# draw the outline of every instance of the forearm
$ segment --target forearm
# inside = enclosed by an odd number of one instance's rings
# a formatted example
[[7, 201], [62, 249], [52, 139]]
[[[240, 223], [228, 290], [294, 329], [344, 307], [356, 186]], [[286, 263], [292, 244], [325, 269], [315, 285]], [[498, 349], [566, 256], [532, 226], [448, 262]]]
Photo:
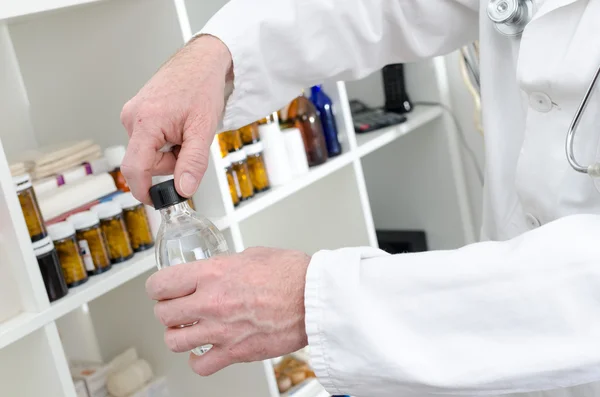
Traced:
[[459, 250], [390, 256], [380, 251], [351, 249], [320, 253], [314, 256], [308, 271], [306, 294], [307, 330], [317, 372], [330, 392], [355, 395], [397, 396], [401, 392], [431, 395], [478, 396], [563, 387], [600, 380], [600, 246], [596, 243], [600, 230], [600, 217], [589, 215], [565, 218], [508, 242], [491, 242], [475, 244]]
[[217, 13], [201, 32], [220, 37], [232, 53], [235, 78], [234, 90], [226, 109], [224, 124], [226, 128], [233, 128], [253, 121], [283, 106], [304, 88], [327, 79], [352, 79], [362, 77], [390, 63], [408, 62], [446, 53], [475, 38], [477, 33], [477, 0], [442, 0], [412, 1], [384, 0], [233, 0]]

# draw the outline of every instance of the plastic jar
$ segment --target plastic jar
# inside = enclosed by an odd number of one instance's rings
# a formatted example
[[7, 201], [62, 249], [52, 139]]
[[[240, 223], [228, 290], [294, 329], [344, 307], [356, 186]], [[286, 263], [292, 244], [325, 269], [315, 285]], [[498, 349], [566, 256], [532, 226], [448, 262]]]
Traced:
[[240, 202], [241, 198], [241, 192], [237, 178], [233, 170], [231, 160], [229, 156], [223, 157], [223, 162], [228, 184], [231, 197], [234, 207], [238, 206]]
[[258, 123], [253, 123], [239, 129], [242, 141], [244, 145], [249, 145], [258, 142], [260, 138], [258, 127]]
[[123, 262], [133, 257], [134, 254], [124, 221], [121, 206], [114, 202], [105, 202], [92, 207], [91, 211], [96, 213], [100, 219], [101, 227], [107, 242], [110, 259], [113, 264]]
[[262, 192], [268, 190], [270, 186], [269, 178], [263, 156], [263, 145], [260, 141], [244, 147], [244, 150], [247, 156], [247, 162], [250, 173], [251, 179], [255, 192]]
[[123, 216], [132, 247], [135, 252], [140, 252], [152, 248], [154, 245], [154, 239], [152, 234], [150, 225], [144, 204], [137, 200], [132, 193], [125, 193], [115, 197], [114, 200], [120, 205], [123, 212]]
[[[83, 259], [89, 274], [94, 275], [102, 273], [110, 269], [112, 265], [110, 259], [108, 252], [107, 243], [101, 229], [98, 216], [94, 213], [89, 211], [85, 211], [73, 215], [67, 218], [67, 221], [73, 225], [76, 230], [76, 238], [78, 242]], [[89, 257], [93, 265], [93, 269], [89, 265]]]
[[36, 242], [48, 236], [47, 231], [45, 227], [41, 213], [33, 187], [31, 179], [29, 174], [25, 174], [13, 178], [13, 182], [15, 186], [20, 204], [23, 213], [30, 237], [32, 242]]
[[90, 256], [86, 256], [86, 263], [84, 263], [79, 245], [76, 239], [76, 234], [74, 226], [67, 222], [59, 222], [48, 227], [48, 233], [53, 242], [57, 252], [62, 270], [67, 286], [71, 288], [82, 284], [88, 281], [88, 275], [87, 271], [93, 271], [94, 267]]
[[249, 170], [247, 163], [247, 158], [246, 153], [242, 150], [228, 154], [232, 164], [232, 170], [240, 188], [241, 198], [242, 201], [252, 198], [254, 195], [254, 189], [251, 178]]
[[61, 267], [58, 254], [49, 236], [34, 243], [33, 244], [34, 253], [36, 257], [47, 293], [50, 302], [53, 302], [67, 295], [68, 293], [68, 289]]

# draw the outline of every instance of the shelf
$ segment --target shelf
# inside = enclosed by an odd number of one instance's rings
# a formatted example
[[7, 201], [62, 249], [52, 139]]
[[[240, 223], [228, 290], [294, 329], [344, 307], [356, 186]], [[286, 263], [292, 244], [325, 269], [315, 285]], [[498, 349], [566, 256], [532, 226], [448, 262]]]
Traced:
[[406, 115], [407, 121], [399, 125], [394, 126], [371, 132], [356, 135], [358, 149], [357, 147], [358, 156], [362, 157], [382, 147], [439, 117], [443, 114], [443, 109], [438, 106], [416, 106], [411, 113]]
[[0, 349], [20, 339], [51, 322], [139, 276], [155, 267], [154, 250], [152, 249], [143, 253], [139, 253], [129, 261], [116, 265], [109, 271], [103, 274], [91, 277], [85, 284], [69, 290], [69, 294], [63, 298], [51, 304], [49, 308], [39, 313], [23, 313], [8, 321], [0, 324]]
[[305, 382], [299, 387], [297, 389], [295, 388], [285, 393], [281, 394], [281, 397], [330, 397], [330, 395], [321, 385], [316, 379], [312, 379]]
[[25, 16], [38, 13], [56, 10], [63, 8], [82, 5], [101, 1], [99, 0], [20, 0], [16, 1], [10, 0], [6, 0], [2, 2], [0, 0], [0, 20]]

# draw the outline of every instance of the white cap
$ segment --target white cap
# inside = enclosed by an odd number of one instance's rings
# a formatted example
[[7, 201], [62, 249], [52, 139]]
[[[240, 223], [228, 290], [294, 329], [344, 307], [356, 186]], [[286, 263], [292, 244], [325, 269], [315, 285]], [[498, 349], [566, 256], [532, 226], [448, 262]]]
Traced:
[[44, 238], [32, 244], [33, 246], [34, 253], [36, 257], [47, 253], [53, 250], [54, 246], [52, 241], [49, 236]]
[[247, 156], [250, 156], [258, 154], [262, 152], [263, 150], [263, 146], [262, 142], [256, 142], [256, 143], [249, 145], [244, 146], [243, 148]]
[[247, 156], [245, 151], [243, 150], [237, 150], [239, 151], [231, 152], [228, 156], [232, 163], [240, 162], [246, 160]]
[[41, 195], [47, 192], [52, 191], [59, 188], [56, 176], [54, 176], [52, 177], [45, 178], [41, 180], [37, 180], [33, 185], [36, 195]]
[[222, 160], [223, 168], [228, 168], [230, 167], [232, 163], [230, 158], [228, 154], [227, 156], [223, 157]]
[[92, 170], [93, 175], [97, 175], [103, 173], [105, 173], [111, 171], [108, 161], [104, 156], [100, 158], [93, 160], [91, 160], [90, 163]]
[[127, 192], [127, 193], [120, 194], [114, 197], [113, 201], [117, 203], [121, 206], [122, 209], [126, 209], [135, 207], [141, 204], [141, 202], [135, 198], [131, 192]]
[[105, 149], [104, 154], [105, 157], [108, 162], [109, 166], [111, 170], [120, 167], [126, 152], [126, 147], [122, 146], [113, 146]]
[[20, 192], [29, 188], [32, 186], [31, 178], [29, 174], [24, 174], [12, 178], [17, 192]]
[[261, 138], [261, 139], [266, 140], [271, 136], [274, 134], [280, 134], [281, 130], [279, 124], [273, 123], [269, 124], [259, 125], [259, 131]]
[[68, 170], [62, 173], [62, 174], [65, 184], [69, 184], [81, 179], [87, 176], [87, 171], [85, 166], [80, 166]]
[[67, 221], [73, 225], [76, 230], [86, 229], [95, 225], [99, 224], [99, 220], [98, 215], [93, 212], [89, 211], [85, 211], [83, 212], [77, 213], [68, 217]]
[[117, 203], [113, 201], [101, 203], [90, 208], [91, 211], [97, 214], [100, 219], [105, 219], [113, 217], [122, 213], [121, 206]]
[[75, 235], [75, 229], [71, 223], [67, 222], [58, 222], [60, 223], [53, 224], [48, 226], [48, 231], [49, 235], [53, 241], [59, 241], [71, 236]]

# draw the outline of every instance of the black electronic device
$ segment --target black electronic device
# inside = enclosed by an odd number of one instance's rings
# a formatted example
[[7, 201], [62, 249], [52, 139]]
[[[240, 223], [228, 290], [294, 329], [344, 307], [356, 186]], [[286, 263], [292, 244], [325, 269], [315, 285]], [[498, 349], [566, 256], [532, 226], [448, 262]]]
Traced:
[[400, 124], [408, 120], [405, 116], [379, 109], [370, 108], [363, 103], [357, 100], [351, 100], [350, 105], [354, 126], [356, 133], [364, 133], [391, 126]]
[[387, 112], [391, 112], [399, 114], [403, 114], [412, 111], [413, 107], [406, 90], [404, 71], [404, 64], [392, 64], [384, 67], [382, 70], [383, 83], [385, 96], [385, 104], [384, 108]]

